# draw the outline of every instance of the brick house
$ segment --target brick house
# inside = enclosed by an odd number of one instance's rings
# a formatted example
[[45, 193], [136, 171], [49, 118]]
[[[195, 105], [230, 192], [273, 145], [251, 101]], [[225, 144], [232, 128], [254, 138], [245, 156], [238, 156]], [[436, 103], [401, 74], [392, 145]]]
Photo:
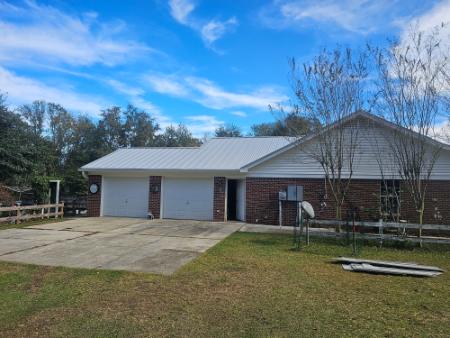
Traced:
[[[199, 147], [153, 148], [138, 148], [120, 149], [84, 166], [80, 169], [89, 179], [88, 216], [115, 216], [210, 220], [217, 221], [238, 220], [250, 223], [279, 224], [280, 214], [284, 225], [291, 225], [295, 220], [295, 202], [281, 201], [280, 213], [279, 191], [285, 191], [290, 185], [303, 187], [303, 199], [313, 204], [319, 219], [334, 219], [335, 212], [322, 167], [312, 155], [317, 146], [317, 133], [298, 139], [283, 137], [256, 137], [214, 138]], [[358, 140], [349, 192], [344, 204], [343, 217], [349, 209], [357, 210], [359, 219], [376, 220], [380, 218], [389, 195], [384, 184], [376, 158], [380, 152], [387, 158], [387, 142], [397, 128], [383, 119], [364, 112], [357, 112], [346, 120], [358, 128]], [[426, 199], [425, 222], [450, 224], [450, 146], [429, 138], [430, 152], [435, 147], [440, 149], [430, 180]], [[400, 197], [395, 207], [401, 218], [410, 222], [418, 222], [418, 215], [403, 183], [399, 181], [394, 166], [383, 167], [385, 179], [389, 175], [391, 187]], [[321, 132], [333, 132], [331, 128]]]

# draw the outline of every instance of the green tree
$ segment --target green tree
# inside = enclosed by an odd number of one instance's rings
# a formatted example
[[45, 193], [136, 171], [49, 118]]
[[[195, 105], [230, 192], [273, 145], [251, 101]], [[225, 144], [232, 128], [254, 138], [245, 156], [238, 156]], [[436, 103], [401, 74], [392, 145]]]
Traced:
[[215, 136], [218, 137], [240, 137], [242, 136], [242, 132], [240, 128], [236, 125], [232, 124], [227, 124], [229, 125], [223, 125], [219, 127], [215, 130]]
[[124, 130], [125, 142], [127, 147], [147, 147], [155, 145], [156, 132], [160, 129], [154, 118], [144, 111], [140, 111], [132, 105], [128, 105], [127, 109], [124, 114], [125, 116]]
[[42, 135], [44, 130], [44, 123], [46, 116], [46, 105], [45, 101], [34, 101], [32, 104], [24, 105], [19, 108], [19, 111], [24, 119], [26, 120], [32, 129], [35, 135]]
[[282, 118], [272, 122], [251, 125], [251, 134], [255, 136], [293, 136], [304, 135], [316, 128], [321, 124], [317, 120], [306, 117], [300, 115], [296, 112], [292, 112], [285, 114], [282, 107], [276, 108], [270, 108], [274, 110], [278, 109], [281, 113]]
[[107, 154], [107, 153], [102, 145], [102, 141], [99, 135], [99, 130], [89, 117], [82, 115], [74, 119], [73, 128], [70, 151], [69, 150], [62, 174], [63, 178], [63, 189], [71, 194], [82, 195], [86, 193], [86, 181], [78, 170], [83, 165], [101, 157]]
[[177, 126], [167, 126], [163, 134], [158, 135], [156, 142], [156, 145], [162, 147], [175, 147], [186, 146], [184, 147], [193, 146], [199, 146], [200, 142], [198, 139], [193, 137], [191, 133], [186, 126], [180, 124]]
[[[35, 187], [35, 183], [38, 181], [42, 182], [42, 177], [47, 177], [54, 174], [56, 166], [56, 154], [54, 146], [50, 141], [39, 135], [35, 126], [30, 126], [27, 122], [23, 121], [20, 115], [13, 112], [9, 109], [5, 101], [5, 97], [0, 95], [0, 136], [0, 181], [6, 184], [22, 187]], [[42, 189], [39, 189], [37, 196], [42, 197]]]
[[103, 110], [101, 114], [102, 118], [99, 122], [98, 127], [100, 135], [102, 139], [102, 145], [107, 152], [113, 151], [121, 147], [126, 147], [126, 141], [125, 128], [122, 122], [122, 112], [121, 108], [117, 106], [113, 106], [113, 107]]
[[58, 158], [59, 166], [64, 167], [67, 157], [67, 156], [71, 149], [72, 145], [73, 132], [74, 122], [75, 122], [73, 116], [65, 108], [58, 104], [52, 103], [48, 103], [47, 108], [49, 119], [49, 136], [56, 150]]

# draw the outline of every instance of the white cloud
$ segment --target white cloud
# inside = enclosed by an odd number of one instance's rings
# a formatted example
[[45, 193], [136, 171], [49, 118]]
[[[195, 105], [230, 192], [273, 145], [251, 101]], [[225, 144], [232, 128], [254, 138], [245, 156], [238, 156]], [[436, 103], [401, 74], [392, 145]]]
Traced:
[[213, 48], [212, 44], [234, 29], [234, 27], [238, 25], [238, 22], [235, 16], [223, 21], [216, 19], [208, 20], [206, 21], [202, 19], [196, 18], [191, 15], [196, 6], [195, 2], [188, 0], [169, 0], [170, 15], [179, 23], [185, 25], [198, 32], [201, 36], [206, 46]]
[[49, 86], [39, 81], [17, 75], [0, 66], [0, 88], [6, 92], [10, 102], [15, 105], [19, 105], [32, 102], [37, 99], [44, 100], [50, 102], [59, 103], [67, 109], [89, 114], [95, 116], [100, 114], [100, 110], [105, 106], [104, 101], [100, 98], [78, 93], [71, 89], [64, 90], [53, 86]]
[[274, 104], [284, 102], [289, 98], [278, 87], [268, 86], [258, 88], [249, 92], [238, 92], [225, 90], [213, 82], [205, 78], [189, 76], [184, 77], [172, 75], [152, 74], [151, 76], [144, 77], [144, 81], [150, 85], [151, 89], [159, 93], [192, 100], [208, 108], [222, 110], [220, 109], [245, 107], [263, 110], [267, 110], [269, 104]]
[[235, 111], [231, 112], [232, 115], [245, 118], [246, 116], [247, 118], [247, 113], [242, 111]]
[[165, 94], [169, 94], [173, 96], [183, 97], [188, 95], [188, 89], [181, 83], [177, 80], [175, 76], [165, 75], [158, 74], [160, 75], [153, 74], [155, 75], [149, 75], [144, 77], [144, 81], [148, 83], [152, 88], [156, 92]]
[[190, 87], [196, 90], [201, 95], [195, 100], [205, 106], [216, 109], [220, 109], [238, 107], [247, 107], [265, 110], [268, 109], [268, 104], [273, 104], [287, 100], [287, 96], [281, 93], [277, 89], [270, 87], [263, 87], [248, 93], [244, 93], [228, 91], [223, 89], [211, 81], [207, 79], [195, 77], [187, 77], [186, 81]]
[[[412, 21], [417, 21], [418, 25], [418, 29], [424, 31], [428, 31], [439, 25], [443, 23], [448, 23], [450, 20], [450, 0], [444, 0], [439, 2], [428, 11], [419, 16], [412, 19]], [[447, 26], [447, 32], [450, 32], [450, 30]]]
[[233, 17], [225, 21], [211, 20], [201, 28], [201, 35], [206, 44], [210, 45], [220, 38], [228, 32], [232, 30], [237, 24], [237, 18]]
[[186, 125], [193, 134], [193, 135], [197, 137], [201, 137], [207, 134], [212, 133], [219, 127], [224, 124], [224, 121], [218, 120], [215, 116], [207, 115], [195, 115], [193, 116], [187, 116], [185, 120], [190, 121]]
[[[450, 40], [450, 0], [445, 0], [437, 3], [427, 11], [421, 14], [398, 23], [402, 29], [399, 42], [399, 51], [406, 53], [411, 57], [418, 59], [427, 64], [428, 57], [431, 61], [429, 68], [433, 71], [426, 70], [423, 74], [420, 72], [416, 72], [416, 76], [420, 75], [427, 79], [429, 78], [429, 73], [433, 73], [441, 67], [445, 67], [449, 70]], [[439, 72], [438, 79], [435, 83], [437, 91], [450, 98], [450, 82], [448, 77]], [[425, 46], [431, 43], [433, 46], [432, 54], [428, 55]], [[418, 32], [422, 34], [420, 37], [421, 45], [419, 54], [415, 47], [419, 40]]]
[[447, 120], [436, 125], [433, 131], [433, 137], [439, 141], [443, 142], [450, 145], [450, 120]]
[[1, 42], [0, 47], [0, 61], [22, 65], [26, 63], [33, 64], [37, 63], [62, 64], [76, 66], [87, 66], [97, 64], [111, 66], [128, 61], [131, 55], [141, 55], [152, 50], [152, 49], [136, 41], [124, 37], [126, 24], [122, 21], [118, 21], [106, 23], [99, 21], [96, 13], [90, 12], [79, 15], [73, 15], [67, 14], [53, 7], [45, 5], [40, 5], [32, 1], [27, 1], [20, 7], [11, 5], [6, 2], [1, 2], [0, 21]]
[[438, 3], [427, 11], [417, 16], [401, 22], [401, 26], [403, 30], [400, 37], [402, 45], [406, 45], [410, 39], [410, 30], [413, 29], [430, 34], [435, 28], [444, 24], [443, 27], [440, 27], [439, 37], [441, 40], [441, 47], [448, 56], [448, 54], [450, 47], [450, 0], [445, 0]]
[[143, 94], [144, 94], [144, 90], [140, 88], [130, 86], [123, 83], [117, 80], [113, 79], [110, 79], [106, 81], [106, 82], [117, 91], [127, 95], [130, 96], [139, 96]]
[[362, 0], [326, 0], [322, 1], [310, 0], [279, 0], [273, 2], [271, 5], [263, 7], [259, 16], [263, 24], [272, 28], [302, 27], [313, 26], [318, 23], [322, 25], [329, 24], [336, 26], [353, 33], [366, 34], [376, 30], [384, 29], [391, 24], [391, 20], [400, 13], [399, 8], [395, 7], [397, 1], [383, 0], [374, 1]]
[[170, 13], [175, 20], [182, 24], [188, 24], [188, 17], [193, 10], [195, 9], [195, 5], [192, 1], [186, 0], [171, 0], [169, 1]]

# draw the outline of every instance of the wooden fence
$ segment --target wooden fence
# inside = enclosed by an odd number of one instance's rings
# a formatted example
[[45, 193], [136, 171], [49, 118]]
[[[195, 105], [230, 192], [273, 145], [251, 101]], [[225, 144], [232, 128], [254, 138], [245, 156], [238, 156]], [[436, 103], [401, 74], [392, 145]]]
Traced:
[[22, 206], [4, 207], [0, 207], [0, 215], [5, 212], [10, 213], [15, 213], [14, 215], [10, 215], [6, 217], [0, 217], [0, 223], [7, 222], [14, 222], [18, 224], [22, 221], [26, 220], [35, 219], [43, 219], [52, 217], [56, 218], [63, 217], [64, 213], [64, 203], [60, 203], [58, 204], [48, 204], [40, 205]]
[[[380, 241], [380, 245], [385, 240], [418, 242], [439, 243], [443, 243], [450, 244], [450, 225], [440, 224], [428, 224], [406, 223], [386, 222], [381, 220], [377, 222], [363, 221], [350, 221], [324, 220], [311, 220], [310, 223], [312, 232], [321, 236], [328, 237], [342, 237], [347, 236], [348, 232], [352, 232], [353, 225], [357, 228], [356, 232], [358, 237], [362, 237], [368, 239], [376, 239]], [[445, 234], [442, 236], [428, 236], [424, 235], [420, 237], [407, 234], [406, 230], [417, 230], [421, 228], [422, 230], [435, 231], [441, 231]], [[344, 232], [339, 233], [332, 231], [314, 231], [314, 226], [328, 228], [337, 226], [338, 225], [343, 227]], [[390, 229], [397, 231], [396, 235], [385, 231]], [[374, 232], [370, 232], [371, 228], [377, 230]], [[368, 230], [369, 232], [364, 232]]]

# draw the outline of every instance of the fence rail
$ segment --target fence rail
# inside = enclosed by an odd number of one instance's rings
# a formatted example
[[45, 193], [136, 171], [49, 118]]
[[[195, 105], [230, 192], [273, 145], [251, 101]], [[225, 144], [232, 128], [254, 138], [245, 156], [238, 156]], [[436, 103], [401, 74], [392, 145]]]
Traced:
[[[379, 240], [381, 245], [384, 240], [401, 241], [407, 241], [423, 243], [443, 243], [450, 244], [450, 237], [448, 237], [448, 232], [450, 232], [450, 225], [442, 224], [422, 224], [402, 222], [386, 222], [380, 219], [378, 222], [362, 221], [354, 221], [322, 220], [310, 220], [310, 222], [312, 233], [325, 237], [343, 237], [349, 235], [345, 233], [339, 233], [332, 231], [315, 231], [313, 226], [318, 226], [327, 228], [339, 225], [344, 227], [351, 233], [353, 225], [359, 229], [366, 228], [376, 228], [378, 233], [372, 233], [368, 232], [363, 234], [360, 229], [356, 231], [356, 235], [358, 238], [375, 239]], [[421, 237], [407, 235], [406, 230], [417, 230], [419, 229], [433, 231], [445, 231], [446, 235], [438, 237], [434, 236], [419, 236]], [[385, 229], [392, 229], [401, 230], [401, 235], [389, 233], [385, 233]]]
[[32, 219], [41, 219], [48, 218], [52, 217], [57, 218], [64, 215], [64, 203], [60, 203], [58, 204], [49, 204], [26, 206], [0, 207], [0, 213], [7, 212], [15, 212], [15, 215], [11, 215], [6, 217], [0, 217], [0, 223], [9, 222], [14, 222], [18, 224], [22, 221]]
[[[446, 230], [450, 231], [450, 225], [440, 224], [422, 224], [402, 222], [386, 222], [381, 220], [377, 222], [361, 221], [355, 221], [354, 225], [358, 227], [377, 228], [384, 228], [407, 229], [418, 229], [422, 228], [424, 230]], [[352, 221], [325, 220], [324, 220], [311, 220], [310, 223], [311, 225], [330, 226], [330, 227], [339, 225], [344, 226], [348, 226], [353, 224]]]

